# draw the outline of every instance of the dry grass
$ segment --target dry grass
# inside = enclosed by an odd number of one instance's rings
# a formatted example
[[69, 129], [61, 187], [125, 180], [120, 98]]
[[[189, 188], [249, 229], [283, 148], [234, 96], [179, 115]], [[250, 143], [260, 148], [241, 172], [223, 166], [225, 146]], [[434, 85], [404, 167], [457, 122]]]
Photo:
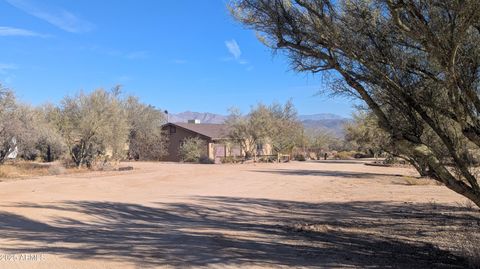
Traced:
[[29, 177], [33, 177], [55, 175], [60, 175], [73, 172], [73, 169], [68, 169], [68, 170], [58, 163], [42, 163], [22, 161], [17, 161], [0, 165], [0, 179], [16, 179]]
[[433, 185], [437, 185], [436, 181], [432, 179], [428, 178], [420, 178], [408, 176], [403, 176], [402, 178], [404, 181], [406, 185], [417, 186]]
[[341, 152], [337, 152], [333, 157], [333, 159], [338, 160], [347, 160], [354, 159], [354, 155], [358, 153], [354, 151], [339, 151]]
[[73, 174], [78, 174], [100, 172], [129, 171], [134, 169], [131, 166], [121, 167], [117, 164], [104, 164], [98, 165], [90, 169], [86, 168], [79, 168], [60, 162], [48, 163], [44, 163], [24, 161], [14, 161], [16, 162], [11, 162], [0, 165], [0, 182], [8, 180], [8, 181], [35, 177], [50, 176]]
[[49, 175], [48, 171], [50, 166], [36, 163], [28, 162], [17, 162], [5, 164], [0, 166], [0, 178], [5, 178], [9, 179], [14, 178], [19, 178], [31, 176], [42, 176]]

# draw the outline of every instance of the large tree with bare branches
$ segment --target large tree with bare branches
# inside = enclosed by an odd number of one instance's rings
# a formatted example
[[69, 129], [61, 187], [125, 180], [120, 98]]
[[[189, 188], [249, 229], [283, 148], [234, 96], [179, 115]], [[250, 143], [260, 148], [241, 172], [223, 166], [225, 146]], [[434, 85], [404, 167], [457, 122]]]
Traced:
[[230, 6], [235, 17], [246, 26], [257, 31], [261, 41], [273, 49], [286, 52], [294, 69], [303, 72], [329, 72], [336, 81], [332, 85], [332, 90], [337, 93], [352, 95], [363, 100], [375, 115], [379, 125], [390, 137], [390, 141], [399, 149], [399, 153], [426, 164], [436, 180], [480, 206], [480, 189], [477, 174], [470, 157], [480, 151], [480, 1], [475, 0], [259, 0], [233, 0]]

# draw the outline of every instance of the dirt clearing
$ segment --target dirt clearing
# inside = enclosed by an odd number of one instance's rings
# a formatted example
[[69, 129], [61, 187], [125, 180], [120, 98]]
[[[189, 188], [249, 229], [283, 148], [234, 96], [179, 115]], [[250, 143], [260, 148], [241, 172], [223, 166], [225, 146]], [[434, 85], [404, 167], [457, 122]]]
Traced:
[[443, 187], [432, 183], [412, 184], [412, 179], [416, 174], [413, 169], [367, 166], [357, 161], [320, 161], [280, 164], [232, 165], [205, 165], [162, 163], [127, 163], [135, 167], [135, 171], [79, 174], [0, 182], [0, 268], [144, 268], [167, 267], [326, 267], [405, 267], [410, 268], [453, 267], [462, 268], [469, 262], [459, 253], [463, 242], [456, 231], [474, 238], [478, 235], [480, 216], [462, 197]]

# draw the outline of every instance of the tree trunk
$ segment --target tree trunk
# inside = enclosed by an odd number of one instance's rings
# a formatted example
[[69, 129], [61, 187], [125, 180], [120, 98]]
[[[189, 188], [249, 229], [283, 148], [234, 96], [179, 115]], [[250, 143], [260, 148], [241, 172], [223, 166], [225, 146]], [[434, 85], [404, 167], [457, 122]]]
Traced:
[[457, 180], [444, 165], [441, 164], [441, 163], [429, 147], [423, 144], [414, 144], [405, 140], [397, 141], [401, 150], [405, 151], [405, 154], [411, 156], [415, 156], [425, 161], [434, 174], [434, 179], [444, 184], [445, 186], [461, 195], [462, 195], [469, 199], [473, 202], [480, 208], [480, 193], [476, 192], [473, 188], [469, 186], [461, 180]]

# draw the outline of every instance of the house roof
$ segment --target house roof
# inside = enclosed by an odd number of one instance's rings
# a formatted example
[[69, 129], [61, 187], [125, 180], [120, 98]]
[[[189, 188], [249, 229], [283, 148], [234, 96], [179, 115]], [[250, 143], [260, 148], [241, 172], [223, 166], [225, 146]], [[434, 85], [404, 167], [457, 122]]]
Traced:
[[166, 125], [174, 125], [202, 135], [210, 138], [211, 139], [220, 139], [225, 138], [228, 134], [227, 125], [225, 124], [204, 124], [184, 123], [169, 123]]

